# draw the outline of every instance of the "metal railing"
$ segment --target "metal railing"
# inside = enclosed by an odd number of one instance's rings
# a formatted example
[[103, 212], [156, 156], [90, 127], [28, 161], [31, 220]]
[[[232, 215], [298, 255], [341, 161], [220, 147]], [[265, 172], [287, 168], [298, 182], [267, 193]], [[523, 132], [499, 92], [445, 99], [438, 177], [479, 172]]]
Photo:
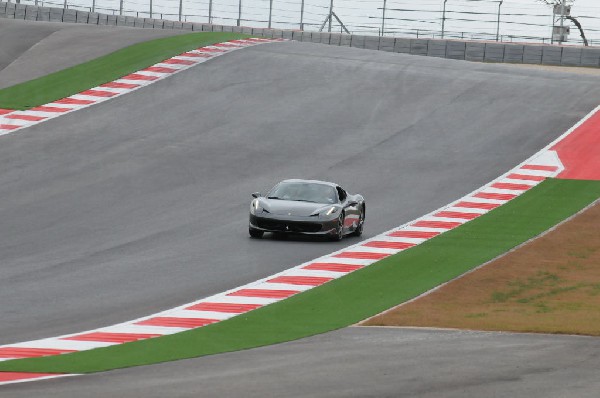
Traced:
[[[519, 12], [506, 8], [510, 5], [510, 0], [440, 0], [438, 5], [423, 5], [405, 0], [347, 0], [343, 1], [324, 0], [226, 0], [16, 0], [17, 3], [74, 9], [118, 15], [166, 19], [187, 22], [217, 23], [230, 25], [307, 30], [322, 30], [385, 36], [404, 36], [421, 38], [477, 40], [507, 42], [528, 42], [551, 43], [551, 27], [548, 21], [552, 19], [552, 9], [542, 8], [547, 13]], [[590, 45], [600, 44], [600, 29], [588, 28]], [[573, 36], [567, 44], [582, 44], [581, 40]], [[583, 16], [589, 20], [600, 26], [600, 18]], [[543, 30], [548, 32], [548, 36], [529, 33]], [[469, 29], [472, 24], [477, 24], [477, 28]], [[476, 5], [466, 7], [470, 2]]]

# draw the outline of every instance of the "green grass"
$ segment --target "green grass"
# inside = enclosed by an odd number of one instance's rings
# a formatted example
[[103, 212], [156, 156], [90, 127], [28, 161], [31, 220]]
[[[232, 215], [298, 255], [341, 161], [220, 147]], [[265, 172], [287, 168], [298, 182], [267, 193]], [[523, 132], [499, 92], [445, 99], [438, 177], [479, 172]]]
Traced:
[[219, 323], [178, 334], [110, 347], [57, 356], [0, 362], [0, 370], [10, 371], [86, 373], [174, 360], [245, 349], [298, 339], [351, 325], [414, 297], [479, 265], [534, 237], [585, 207], [600, 196], [600, 181], [548, 180], [518, 198], [477, 219], [415, 247], [336, 280], [285, 300]]
[[104, 56], [82, 64], [56, 72], [46, 76], [0, 90], [0, 108], [24, 110], [58, 100], [121, 77], [147, 67], [181, 53], [203, 46], [234, 39], [245, 38], [250, 36], [236, 33], [222, 32], [204, 32], [179, 35], [145, 42], [133, 45]]

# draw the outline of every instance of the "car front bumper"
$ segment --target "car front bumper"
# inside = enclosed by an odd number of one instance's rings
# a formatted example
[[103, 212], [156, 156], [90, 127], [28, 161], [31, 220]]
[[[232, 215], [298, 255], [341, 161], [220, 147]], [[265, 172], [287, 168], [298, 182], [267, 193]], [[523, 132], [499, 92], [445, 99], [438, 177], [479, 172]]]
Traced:
[[338, 223], [336, 218], [329, 220], [324, 220], [317, 217], [289, 217], [266, 214], [258, 215], [250, 214], [249, 223], [250, 228], [266, 232], [298, 234], [315, 235], [333, 235], [337, 234]]

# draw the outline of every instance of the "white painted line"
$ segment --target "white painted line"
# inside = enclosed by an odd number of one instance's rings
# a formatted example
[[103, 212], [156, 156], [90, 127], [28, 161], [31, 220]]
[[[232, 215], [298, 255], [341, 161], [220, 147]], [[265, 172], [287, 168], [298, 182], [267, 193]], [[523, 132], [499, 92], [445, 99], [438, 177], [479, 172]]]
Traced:
[[[327, 256], [325, 257], [321, 257], [317, 259], [311, 261], [302, 265], [308, 265], [308, 264], [317, 262], [320, 263], [329, 263], [358, 265], [367, 266], [372, 264], [378, 260], [368, 259], [346, 258], [333, 257], [331, 256]], [[353, 247], [352, 245], [348, 248]]]
[[4, 382], [0, 382], [0, 385], [14, 384], [19, 383], [23, 383], [28, 382], [45, 380], [59, 378], [63, 377], [80, 376], [82, 376], [78, 374], [60, 374], [56, 375], [39, 377], [35, 377], [28, 379], [17, 380]]
[[216, 302], [220, 303], [243, 304], [256, 304], [264, 306], [279, 301], [278, 299], [257, 297], [235, 296], [230, 296], [222, 294], [220, 295], [213, 296], [204, 300], [186, 305], [186, 307], [203, 302]]
[[424, 238], [420, 238], [400, 237], [396, 237], [385, 235], [383, 236], [377, 236], [375, 240], [382, 241], [395, 242], [402, 243], [419, 244], [429, 239]]
[[347, 274], [347, 272], [340, 272], [320, 270], [314, 270], [298, 268], [292, 268], [285, 276], [298, 276], [307, 277], [328, 278], [332, 278], [336, 279], [342, 276]]
[[[451, 229], [447, 228], [427, 227], [419, 227], [412, 225], [408, 225], [399, 230], [395, 230], [393, 231], [398, 231], [407, 230], [421, 232], [435, 232], [442, 233], [447, 231]], [[428, 215], [423, 217], [423, 220], [425, 220], [425, 217], [431, 217]], [[441, 209], [438, 210], [440, 211], [445, 210], [445, 208]], [[418, 221], [422, 221], [420, 219], [414, 221], [414, 222]], [[464, 208], [460, 208], [463, 209], [464, 212]]]
[[[188, 69], [191, 66], [196, 66], [194, 65], [172, 64], [166, 63], [159, 63], [152, 66], [155, 67], [161, 67], [178, 70], [179, 71], [184, 69]], [[171, 74], [173, 73], [177, 73], [175, 72], [171, 72]]]
[[[482, 215], [486, 213], [490, 210], [485, 209], [475, 208], [471, 208], [467, 209], [463, 207], [449, 207], [444, 210], [444, 211], [448, 212], [459, 213], [463, 213], [467, 215], [466, 217], [470, 217], [469, 215], [474, 213]], [[506, 201], [502, 201], [501, 204], [506, 203]], [[469, 201], [471, 201], [471, 197], [470, 196]]]
[[142, 70], [134, 73], [136, 73], [136, 74], [153, 77], [161, 78], [172, 75], [176, 72], [170, 73], [157, 72], [151, 71]]
[[400, 249], [384, 248], [365, 246], [363, 242], [363, 244], [354, 250], [357, 252], [372, 253], [386, 255], [392, 255], [397, 253], [401, 251]]
[[522, 194], [523, 191], [519, 190], [514, 190], [498, 188], [493, 187], [489, 186], [489, 187], [482, 188], [482, 190], [478, 192], [486, 193], [501, 194], [518, 195]]
[[11, 344], [10, 347], [33, 348], [43, 348], [52, 349], [71, 350], [80, 351], [110, 346], [116, 343], [102, 342], [79, 341], [71, 340], [65, 340], [54, 338], [49, 338], [40, 340], [23, 343]]
[[495, 204], [501, 205], [507, 202], [505, 201], [507, 200], [489, 199], [483, 198], [479, 198], [475, 196], [470, 196], [466, 198], [465, 197], [464, 201], [476, 203], [491, 204], [497, 205]]
[[223, 312], [207, 311], [185, 310], [174, 310], [172, 311], [168, 311], [161, 314], [159, 316], [171, 317], [188, 318], [197, 318], [212, 319], [225, 320], [235, 316], [240, 314], [239, 313]]
[[542, 170], [519, 169], [518, 169], [515, 173], [529, 176], [546, 177], [547, 177], [551, 176], [554, 172]]
[[266, 290], [283, 290], [281, 291], [289, 290], [300, 291], [300, 292], [308, 290], [315, 286], [305, 285], [288, 284], [280, 283], [273, 283], [265, 281], [265, 282], [259, 285], [253, 287], [253, 289]]
[[[464, 223], [468, 221], [462, 218], [456, 218], [442, 217], [432, 216], [424, 219], [424, 221], [443, 222], [450, 222], [455, 223], [455, 222], [463, 224]], [[464, 212], [465, 212], [465, 208], [459, 208]]]

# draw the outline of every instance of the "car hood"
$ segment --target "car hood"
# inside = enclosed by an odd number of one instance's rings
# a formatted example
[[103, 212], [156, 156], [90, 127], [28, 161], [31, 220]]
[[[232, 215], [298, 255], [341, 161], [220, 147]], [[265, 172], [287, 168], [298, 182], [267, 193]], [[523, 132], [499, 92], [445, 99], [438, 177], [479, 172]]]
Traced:
[[320, 203], [315, 203], [296, 201], [269, 199], [262, 199], [261, 203], [268, 212], [275, 215], [298, 216], [309, 216], [323, 208], [330, 207], [331, 205]]

